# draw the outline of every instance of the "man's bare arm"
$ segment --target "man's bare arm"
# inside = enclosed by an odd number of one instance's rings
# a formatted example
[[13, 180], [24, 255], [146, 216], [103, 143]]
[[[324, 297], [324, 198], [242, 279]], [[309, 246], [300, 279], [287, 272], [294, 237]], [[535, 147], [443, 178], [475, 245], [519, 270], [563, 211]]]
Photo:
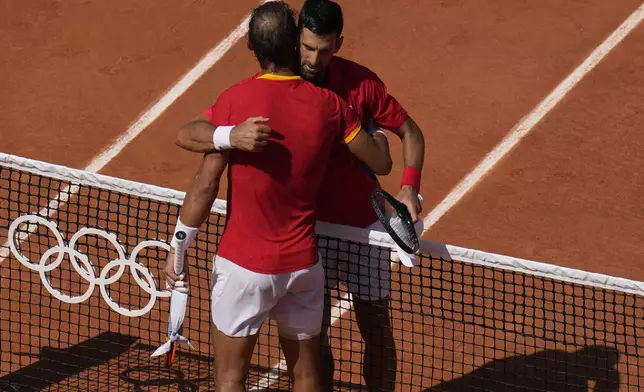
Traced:
[[374, 173], [380, 175], [388, 175], [391, 170], [393, 165], [390, 153], [388, 140], [384, 132], [376, 132], [370, 135], [376, 143], [379, 148], [381, 152], [381, 156], [383, 159], [383, 163], [388, 169], [386, 173], [382, 174]]
[[[412, 118], [409, 115], [403, 125], [399, 129], [392, 131], [401, 138], [403, 146], [403, 157], [405, 170], [410, 170], [417, 169], [417, 174], [419, 178], [424, 164], [425, 142], [422, 131]], [[401, 189], [396, 197], [398, 200], [405, 204], [410, 212], [413, 221], [416, 222], [418, 218], [418, 214], [422, 211], [422, 205], [418, 197], [418, 190], [411, 185], [402, 185]]]
[[213, 125], [205, 115], [200, 115], [185, 124], [180, 128], [175, 141], [175, 144], [180, 147], [191, 152], [204, 153], [215, 151], [215, 148], [213, 140], [213, 134], [216, 127]]
[[373, 119], [369, 118], [363, 123], [363, 128], [366, 132], [366, 133], [372, 137], [381, 151], [381, 157], [383, 158], [383, 162], [382, 162], [385, 166], [389, 165], [389, 171], [384, 174], [375, 173], [375, 174], [384, 175], [389, 174], [392, 165], [390, 152], [388, 140], [386, 135], [384, 131], [376, 125]]
[[424, 162], [425, 144], [423, 133], [419, 127], [412, 118], [408, 116], [407, 119], [401, 127], [393, 132], [399, 136], [403, 144], [403, 158], [405, 167], [412, 166], [422, 170]]
[[270, 119], [262, 117], [256, 117], [250, 118], [242, 123], [223, 133], [223, 139], [221, 139], [221, 130], [219, 136], [223, 143], [224, 147], [220, 146], [215, 146], [215, 139], [214, 134], [217, 127], [212, 124], [206, 115], [201, 114], [181, 127], [178, 133], [175, 141], [176, 145], [191, 152], [204, 153], [215, 151], [219, 149], [236, 149], [244, 151], [255, 152], [261, 151], [267, 143], [271, 133], [271, 128], [263, 124]]
[[228, 153], [209, 153], [204, 156], [200, 166], [189, 187], [180, 212], [180, 218], [182, 223], [188, 226], [199, 228], [206, 220], [218, 193], [221, 178], [228, 162]]
[[[212, 206], [218, 194], [220, 180], [228, 161], [228, 153], [210, 153], [205, 155], [197, 172], [190, 185], [181, 209], [179, 218], [177, 222], [177, 226], [181, 225], [186, 232], [193, 232], [188, 234], [188, 238], [193, 237], [208, 217]], [[183, 274], [176, 274], [173, 267], [174, 251], [173, 247], [168, 255], [166, 263], [165, 274], [166, 280], [169, 288], [174, 288], [177, 281], [182, 281], [184, 286], [188, 285], [188, 278], [189, 262], [185, 261]]]
[[357, 135], [347, 145], [348, 149], [370, 169], [375, 175], [386, 175], [390, 173], [392, 167], [392, 163], [386, 138], [382, 135], [375, 134], [372, 138], [364, 129], [359, 131]]

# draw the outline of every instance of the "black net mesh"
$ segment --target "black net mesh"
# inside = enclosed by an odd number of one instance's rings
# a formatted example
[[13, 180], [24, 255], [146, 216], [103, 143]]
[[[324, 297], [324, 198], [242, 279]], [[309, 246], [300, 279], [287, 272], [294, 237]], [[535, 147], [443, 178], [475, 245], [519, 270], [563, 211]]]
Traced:
[[[641, 296], [473, 264], [421, 255], [421, 265], [412, 269], [389, 263], [391, 250], [328, 236], [320, 236], [321, 251], [328, 259], [328, 310], [325, 325], [324, 351], [332, 354], [335, 373], [325, 378], [335, 390], [368, 390], [363, 373], [368, 375], [371, 390], [424, 391], [635, 391], [643, 389], [644, 300]], [[156, 244], [148, 244], [133, 258], [134, 249], [145, 240], [167, 241], [180, 207], [176, 204], [51, 178], [0, 165], [0, 365], [0, 391], [206, 391], [214, 388], [210, 338], [210, 279], [212, 262], [226, 218], [213, 213], [188, 254], [191, 264], [191, 296], [183, 331], [197, 349], [181, 349], [172, 368], [163, 367], [162, 359], [149, 356], [166, 338], [169, 298], [161, 293], [159, 278], [166, 250]], [[267, 320], [262, 329], [248, 381], [249, 390], [289, 390], [291, 386], [282, 361], [275, 324]], [[390, 282], [389, 301], [372, 301], [387, 290], [381, 282]], [[359, 258], [376, 260], [361, 267], [350, 261]], [[132, 317], [121, 314], [141, 310], [142, 315]], [[64, 251], [73, 240], [75, 252]], [[86, 226], [100, 231], [82, 231]]]

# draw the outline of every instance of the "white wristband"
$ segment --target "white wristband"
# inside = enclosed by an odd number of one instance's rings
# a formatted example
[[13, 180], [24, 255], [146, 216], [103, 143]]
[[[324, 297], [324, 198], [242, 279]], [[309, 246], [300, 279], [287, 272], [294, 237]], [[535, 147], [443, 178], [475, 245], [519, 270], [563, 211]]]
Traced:
[[173, 248], [177, 249], [176, 233], [179, 231], [183, 231], [186, 235], [185, 243], [184, 248], [187, 249], [190, 247], [198, 232], [199, 228], [190, 227], [185, 225], [181, 222], [178, 217], [174, 233], [171, 240], [170, 244]]
[[381, 129], [379, 128], [374, 131], [372, 132], [375, 133], [380, 133], [384, 135], [386, 137], [387, 137], [386, 133]]
[[234, 126], [220, 126], [215, 129], [213, 136], [213, 143], [216, 151], [228, 150], [233, 149], [230, 140], [230, 134]]

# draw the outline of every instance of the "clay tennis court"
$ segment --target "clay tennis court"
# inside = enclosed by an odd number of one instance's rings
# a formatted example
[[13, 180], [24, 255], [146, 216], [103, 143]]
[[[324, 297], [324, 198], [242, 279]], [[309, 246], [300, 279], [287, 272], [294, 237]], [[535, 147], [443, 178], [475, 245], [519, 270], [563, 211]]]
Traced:
[[[617, 28], [644, 6], [639, 0], [542, 1], [376, 0], [341, 0], [345, 16], [345, 45], [339, 55], [364, 64], [376, 72], [423, 130], [427, 142], [422, 191], [425, 200], [423, 217], [440, 205], [444, 212], [429, 223], [423, 239], [640, 281], [644, 280], [642, 228], [644, 217], [644, 135], [640, 132], [644, 119], [644, 48], [644, 25], [635, 23], [624, 28], [625, 39], [613, 42], [595, 66], [556, 97], [556, 101], [510, 151], [503, 154], [490, 170], [482, 173], [462, 198], [452, 199], [453, 191], [515, 128], [536, 117], [534, 110], [593, 54]], [[173, 145], [178, 126], [214, 102], [223, 89], [258, 70], [243, 37], [235, 43], [233, 33], [258, 1], [242, 0], [235, 2], [194, 0], [182, 2], [34, 1], [6, 1], [0, 7], [0, 91], [1, 151], [79, 169], [99, 170], [102, 174], [185, 191], [200, 159]], [[208, 53], [226, 38], [230, 44], [211, 54], [212, 63], [183, 91], [169, 90]], [[395, 192], [402, 172], [400, 143], [390, 136], [395, 167], [390, 175], [381, 179], [385, 189]], [[395, 316], [403, 329], [415, 327], [400, 310]], [[355, 327], [349, 316], [340, 320], [342, 334]], [[449, 369], [430, 376], [433, 380], [449, 379]], [[118, 144], [119, 137], [127, 132], [135, 138]], [[297, 10], [302, 2], [291, 1]], [[420, 276], [414, 285], [424, 284]], [[359, 342], [357, 333], [349, 339]]]

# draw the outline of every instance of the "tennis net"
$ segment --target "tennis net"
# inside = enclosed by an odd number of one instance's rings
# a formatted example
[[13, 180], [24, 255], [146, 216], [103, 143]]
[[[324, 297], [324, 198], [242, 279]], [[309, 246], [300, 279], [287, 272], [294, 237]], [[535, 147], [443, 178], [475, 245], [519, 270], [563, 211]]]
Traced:
[[[181, 349], [171, 369], [149, 355], [166, 340], [169, 294], [161, 288], [159, 278], [167, 252], [167, 246], [184, 194], [171, 190], [90, 173], [0, 153], [0, 391], [197, 391], [214, 389], [210, 336], [210, 288], [212, 260], [225, 223], [225, 201], [217, 201], [208, 220], [188, 254], [191, 261], [191, 296], [184, 323], [184, 332], [196, 349]], [[431, 242], [422, 241], [419, 266], [410, 269], [393, 262], [379, 273], [391, 275], [389, 322], [395, 342], [376, 341], [373, 346], [395, 344], [396, 360], [390, 364], [398, 391], [631, 391], [644, 389], [644, 283], [637, 282]], [[366, 390], [362, 375], [364, 344], [346, 284], [330, 285], [331, 317], [325, 321], [335, 362], [334, 390]], [[328, 275], [349, 275], [357, 272], [340, 262], [353, 253], [391, 260], [393, 244], [386, 234], [319, 222], [317, 232], [327, 245], [319, 250], [331, 261]], [[249, 390], [291, 390], [278, 342], [276, 325], [267, 321], [261, 331], [248, 382]]]

